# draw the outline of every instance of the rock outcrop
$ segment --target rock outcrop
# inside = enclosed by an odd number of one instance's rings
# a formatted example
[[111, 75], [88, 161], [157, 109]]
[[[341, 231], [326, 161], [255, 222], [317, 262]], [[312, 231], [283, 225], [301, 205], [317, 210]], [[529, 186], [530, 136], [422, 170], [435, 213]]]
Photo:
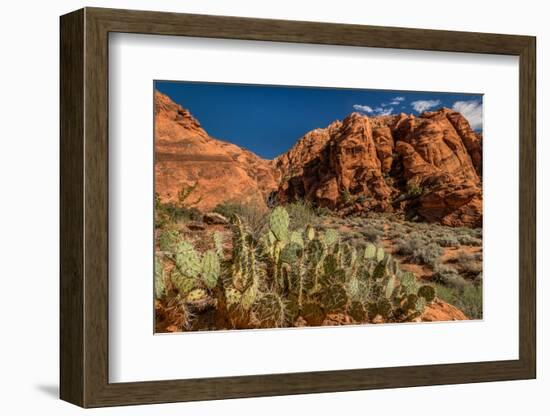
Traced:
[[325, 128], [318, 128], [307, 133], [289, 150], [271, 162], [233, 144], [212, 138], [186, 109], [176, 104], [165, 95], [155, 92], [155, 174], [156, 190], [162, 201], [174, 201], [181, 187], [197, 184], [193, 199], [200, 199], [196, 207], [204, 211], [210, 210], [221, 202], [235, 200], [265, 205], [266, 199], [275, 197], [283, 203], [301, 199], [309, 200], [318, 206], [330, 208], [343, 214], [362, 214], [371, 211], [404, 213], [407, 217], [452, 226], [480, 227], [482, 222], [482, 136], [471, 129], [469, 123], [461, 114], [445, 108], [418, 116], [402, 114], [391, 116], [371, 117], [354, 112], [341, 121], [335, 121]]
[[445, 108], [434, 112], [426, 112], [417, 117], [405, 114], [372, 118], [356, 113], [349, 114], [342, 123], [336, 122], [324, 129], [318, 129], [305, 135], [290, 151], [276, 159], [274, 163], [278, 178], [282, 178], [279, 184], [278, 196], [281, 201], [286, 202], [303, 198], [343, 213], [359, 213], [371, 211], [390, 212], [403, 212], [412, 217], [416, 216], [428, 222], [438, 222], [445, 225], [480, 227], [482, 221], [481, 136], [470, 129], [467, 121], [458, 113]]
[[210, 137], [197, 120], [187, 110], [173, 102], [168, 96], [156, 91], [155, 97], [155, 190], [162, 201], [175, 201], [182, 186], [197, 186], [188, 200], [197, 202], [196, 207], [204, 211], [212, 210], [220, 202], [236, 200], [237, 201], [253, 202], [260, 205], [265, 204], [266, 197], [277, 187], [271, 162], [233, 144]]

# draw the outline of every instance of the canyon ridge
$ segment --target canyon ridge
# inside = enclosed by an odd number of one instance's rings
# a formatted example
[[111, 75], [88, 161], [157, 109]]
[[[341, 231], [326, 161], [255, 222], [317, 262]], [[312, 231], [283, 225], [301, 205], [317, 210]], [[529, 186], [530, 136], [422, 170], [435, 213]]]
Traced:
[[407, 219], [456, 227], [482, 227], [482, 135], [472, 130], [468, 122], [460, 113], [444, 108], [417, 116], [404, 114], [373, 117], [353, 112], [341, 121], [337, 120], [325, 127], [312, 130], [299, 139], [288, 151], [272, 160], [266, 160], [246, 149], [210, 136], [189, 111], [172, 101], [168, 96], [156, 91], [154, 99], [155, 123], [155, 190], [162, 202], [175, 201], [182, 185], [197, 185], [192, 196], [197, 199], [196, 207], [202, 211], [209, 211], [222, 202], [237, 201], [264, 205], [306, 200], [318, 207], [325, 207], [343, 216], [364, 214], [371, 212], [403, 214]]

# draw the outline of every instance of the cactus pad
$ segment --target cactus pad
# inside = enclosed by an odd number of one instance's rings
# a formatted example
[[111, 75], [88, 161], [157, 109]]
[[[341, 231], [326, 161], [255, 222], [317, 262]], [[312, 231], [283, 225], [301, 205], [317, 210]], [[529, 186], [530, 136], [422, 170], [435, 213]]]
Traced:
[[202, 280], [208, 288], [214, 288], [217, 284], [220, 273], [220, 264], [218, 255], [212, 250], [205, 252], [202, 259]]
[[434, 287], [429, 285], [422, 285], [418, 290], [418, 296], [425, 299], [428, 303], [433, 301], [434, 300], [436, 295]]
[[370, 260], [375, 258], [376, 254], [376, 247], [374, 244], [370, 243], [369, 242], [365, 248], [364, 255], [365, 259], [369, 259]]
[[276, 239], [280, 241], [284, 241], [287, 239], [289, 222], [290, 222], [288, 212], [284, 208], [280, 207], [276, 207], [271, 214], [269, 221], [270, 229], [276, 238]]
[[324, 289], [321, 293], [321, 297], [320, 299], [322, 307], [328, 312], [337, 312], [341, 311], [345, 309], [349, 300], [348, 295], [344, 286], [340, 284], [335, 284]]
[[230, 306], [235, 305], [240, 303], [242, 294], [239, 291], [232, 287], [228, 287], [225, 291], [225, 296], [227, 305]]
[[328, 229], [324, 234], [324, 240], [328, 247], [332, 247], [339, 239], [339, 237], [338, 232], [332, 229]]
[[155, 295], [156, 299], [162, 298], [165, 294], [166, 288], [165, 279], [165, 275], [163, 265], [161, 260], [157, 256], [155, 259], [155, 283], [154, 281]]
[[348, 313], [357, 323], [365, 322], [367, 318], [367, 312], [365, 307], [362, 302], [358, 301], [353, 301], [350, 305]]
[[264, 327], [279, 327], [283, 325], [285, 320], [285, 306], [281, 298], [276, 293], [267, 293], [262, 296], [255, 305], [254, 311], [258, 320], [260, 321], [260, 325]]
[[182, 274], [180, 270], [176, 266], [171, 270], [170, 279], [173, 285], [178, 291], [180, 294], [185, 295], [195, 288], [197, 284], [197, 278], [188, 277]]
[[176, 264], [179, 269], [184, 276], [194, 278], [198, 276], [201, 271], [201, 265], [199, 256], [191, 244], [185, 241], [182, 241], [177, 245], [176, 250]]

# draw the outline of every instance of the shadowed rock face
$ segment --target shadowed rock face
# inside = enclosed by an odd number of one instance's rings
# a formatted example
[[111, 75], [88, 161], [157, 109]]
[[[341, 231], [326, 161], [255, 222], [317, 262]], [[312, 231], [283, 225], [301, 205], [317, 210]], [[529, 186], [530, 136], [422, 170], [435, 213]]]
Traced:
[[482, 222], [482, 137], [472, 130], [463, 115], [447, 109], [424, 113], [418, 117], [403, 114], [392, 116], [370, 117], [353, 112], [341, 122], [335, 121], [325, 128], [312, 130], [305, 135], [289, 150], [272, 161], [265, 160], [251, 152], [229, 143], [210, 137], [195, 118], [186, 110], [161, 93], [155, 92], [155, 171], [156, 190], [163, 201], [174, 200], [182, 186], [198, 183], [195, 194], [202, 198], [197, 207], [203, 210], [210, 210], [221, 202], [230, 200], [254, 202], [263, 206], [269, 196], [276, 195], [281, 202], [290, 202], [299, 199], [306, 199], [317, 205], [337, 210], [342, 214], [359, 214], [370, 211], [387, 212], [403, 212], [409, 216], [446, 225], [480, 227]]

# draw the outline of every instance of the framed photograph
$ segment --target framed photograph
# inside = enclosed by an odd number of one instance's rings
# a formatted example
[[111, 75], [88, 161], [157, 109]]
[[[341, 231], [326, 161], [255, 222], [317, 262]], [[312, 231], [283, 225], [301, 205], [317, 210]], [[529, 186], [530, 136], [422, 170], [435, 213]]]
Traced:
[[61, 17], [61, 306], [61, 399], [85, 407], [92, 407], [525, 379], [536, 378], [535, 231], [535, 37], [91, 8], [84, 8]]

